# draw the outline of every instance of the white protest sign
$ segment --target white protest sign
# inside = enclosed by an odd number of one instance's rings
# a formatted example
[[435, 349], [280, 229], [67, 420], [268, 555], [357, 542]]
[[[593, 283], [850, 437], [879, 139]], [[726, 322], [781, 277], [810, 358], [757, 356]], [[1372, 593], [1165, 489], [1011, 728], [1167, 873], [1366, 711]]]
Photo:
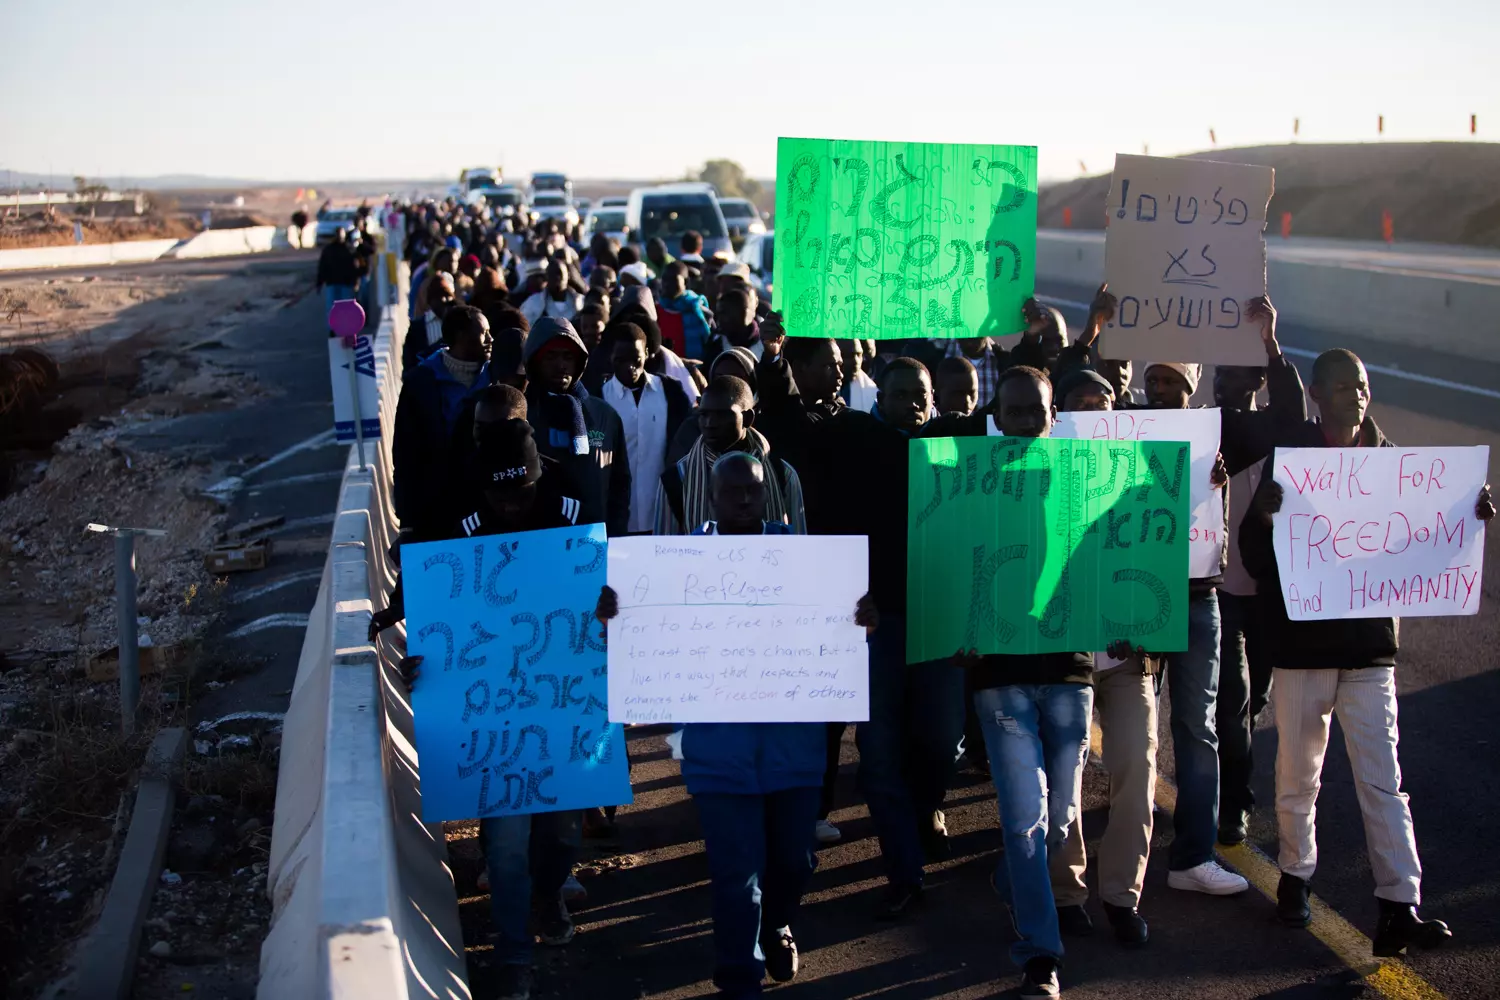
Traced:
[[1274, 479], [1285, 490], [1281, 510], [1273, 516], [1273, 540], [1287, 614], [1293, 620], [1477, 614], [1480, 600], [1485, 527], [1473, 516], [1478, 493], [1487, 478], [1488, 446], [1471, 447], [1279, 449], [1275, 454]]
[[1274, 182], [1273, 168], [1208, 161], [1117, 154], [1106, 212], [1106, 281], [1119, 302], [1116, 315], [1101, 334], [1100, 355], [1107, 358], [1263, 366], [1266, 361], [1257, 323], [1244, 316], [1247, 301], [1266, 293], [1265, 221]]
[[864, 721], [868, 719], [868, 650], [864, 628], [853, 623], [856, 602], [868, 591], [868, 546], [863, 536], [717, 535], [612, 538], [608, 549], [607, 580], [618, 596], [619, 616], [608, 623], [608, 693], [610, 721], [635, 723]]
[[[1221, 422], [1218, 408], [1209, 409], [1082, 411], [1058, 413], [1052, 437], [1096, 440], [1188, 442], [1191, 466], [1184, 470], [1162, 469], [1159, 477], [1173, 495], [1186, 475], [1189, 485], [1190, 523], [1187, 527], [1189, 544], [1189, 571], [1192, 579], [1219, 575], [1225, 529], [1222, 489], [1211, 487], [1212, 473], [1220, 446]], [[992, 415], [988, 425], [991, 436], [1001, 434]]]
[[[349, 371], [352, 354], [339, 337], [328, 337], [332, 397], [337, 441], [351, 443], [355, 441], [353, 399]], [[360, 333], [356, 338], [352, 359], [359, 393], [359, 407], [363, 436], [366, 441], [377, 439], [381, 436], [378, 394], [372, 338]]]

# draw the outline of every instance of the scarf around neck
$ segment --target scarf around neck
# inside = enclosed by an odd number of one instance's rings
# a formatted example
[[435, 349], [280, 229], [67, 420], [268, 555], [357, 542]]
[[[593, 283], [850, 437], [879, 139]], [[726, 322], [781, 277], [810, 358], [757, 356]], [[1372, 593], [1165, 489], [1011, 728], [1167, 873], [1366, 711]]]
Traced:
[[[683, 488], [683, 513], [685, 525], [698, 525], [715, 519], [709, 484], [711, 469], [721, 454], [707, 445], [704, 438], [700, 436], [684, 459]], [[733, 449], [747, 452], [762, 461], [768, 490], [764, 521], [787, 524], [786, 501], [782, 491], [781, 477], [774, 474], [771, 467], [770, 444], [754, 427], [748, 428], [739, 448]]]
[[574, 455], [588, 455], [590, 448], [588, 433], [582, 405], [583, 401], [589, 398], [588, 392], [580, 382], [574, 382], [567, 393], [556, 393], [544, 390], [534, 391], [530, 404], [539, 408], [548, 433], [546, 445], [549, 450], [570, 453]]

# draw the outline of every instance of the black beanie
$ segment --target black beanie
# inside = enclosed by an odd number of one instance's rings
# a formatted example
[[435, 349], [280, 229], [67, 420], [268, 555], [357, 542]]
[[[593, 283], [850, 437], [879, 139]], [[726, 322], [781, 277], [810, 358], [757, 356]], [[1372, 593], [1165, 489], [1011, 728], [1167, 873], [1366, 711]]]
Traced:
[[483, 426], [478, 435], [478, 467], [482, 486], [487, 488], [535, 483], [542, 476], [542, 466], [531, 425], [525, 419], [512, 419]]

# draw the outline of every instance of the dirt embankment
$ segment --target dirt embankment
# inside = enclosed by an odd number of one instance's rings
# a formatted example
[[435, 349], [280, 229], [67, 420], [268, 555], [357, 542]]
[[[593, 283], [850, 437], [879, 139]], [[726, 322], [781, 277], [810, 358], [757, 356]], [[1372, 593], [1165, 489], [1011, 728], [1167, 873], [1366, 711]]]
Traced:
[[[234, 326], [268, 316], [307, 292], [306, 276], [238, 270], [214, 273], [159, 271], [86, 280], [67, 278], [0, 281], [0, 362], [21, 356], [35, 363], [0, 365], [0, 376], [22, 372], [26, 391], [0, 392], [0, 629], [0, 887], [0, 994], [34, 996], [100, 910], [128, 819], [136, 768], [158, 726], [180, 725], [197, 693], [246, 669], [211, 627], [222, 605], [222, 586], [203, 567], [203, 554], [223, 529], [224, 514], [200, 489], [220, 474], [204, 445], [157, 450], [134, 443], [150, 436], [152, 425], [193, 413], [232, 409], [276, 390], [217, 360], [218, 337]], [[147, 945], [164, 940], [165, 962], [191, 962], [212, 943], [229, 955], [252, 949], [261, 928], [267, 827], [274, 798], [275, 745], [257, 731], [247, 735], [196, 732], [183, 787], [193, 822], [175, 835], [167, 865], [181, 871], [221, 875], [161, 886]], [[112, 539], [82, 530], [87, 522], [166, 529], [167, 535], [137, 542], [139, 632], [174, 653], [167, 671], [143, 679], [140, 727], [133, 738], [120, 736], [117, 681], [90, 681], [89, 661], [115, 645]], [[30, 346], [13, 352], [12, 342], [24, 338]]]
[[[1292, 232], [1297, 235], [1382, 240], [1382, 211], [1390, 211], [1396, 240], [1500, 247], [1500, 144], [1471, 142], [1433, 143], [1305, 144], [1224, 149], [1191, 154], [1187, 158], [1272, 166], [1276, 169], [1275, 188], [1268, 215], [1268, 233], [1278, 233], [1282, 212], [1292, 213]], [[1111, 176], [1106, 174], [1044, 186], [1038, 196], [1039, 225], [1062, 229], [1064, 208], [1070, 208], [1072, 229], [1103, 229]]]

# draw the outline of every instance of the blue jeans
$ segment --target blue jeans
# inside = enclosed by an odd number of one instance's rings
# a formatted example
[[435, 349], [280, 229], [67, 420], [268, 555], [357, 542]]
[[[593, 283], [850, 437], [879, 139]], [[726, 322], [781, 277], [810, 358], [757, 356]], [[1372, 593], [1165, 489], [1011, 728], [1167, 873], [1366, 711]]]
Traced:
[[480, 836], [485, 853], [490, 884], [492, 921], [497, 935], [494, 958], [498, 964], [529, 965], [532, 959], [533, 938], [528, 925], [533, 897], [556, 905], [564, 881], [568, 878], [581, 845], [581, 812], [573, 811], [513, 815], [480, 819]]
[[821, 795], [820, 786], [791, 788], [765, 795], [695, 794], [711, 877], [713, 932], [716, 960], [713, 982], [728, 997], [760, 996], [765, 965], [760, 940], [791, 924], [815, 866], [814, 831]]
[[944, 660], [906, 666], [905, 616], [882, 614], [880, 624], [869, 639], [869, 721], [857, 724], [856, 741], [860, 757], [858, 784], [867, 803], [878, 836], [887, 877], [892, 884], [915, 886], [922, 885], [924, 860], [918, 830], [942, 804], [961, 748], [964, 722], [964, 677], [961, 669]]
[[1010, 905], [1020, 937], [1011, 947], [1011, 958], [1018, 966], [1035, 957], [1061, 958], [1063, 951], [1049, 869], [1049, 853], [1061, 851], [1072, 824], [1082, 822], [1077, 804], [1089, 744], [1093, 688], [1080, 684], [1006, 686], [974, 692], [974, 706], [985, 737], [1005, 847], [996, 875], [996, 888]]
[[325, 285], [323, 290], [325, 307], [324, 312], [325, 317], [332, 308], [334, 303], [339, 300], [356, 299], [356, 291], [354, 286], [338, 285]]
[[1170, 692], [1171, 710], [1170, 728], [1174, 744], [1175, 776], [1178, 793], [1173, 819], [1175, 835], [1169, 851], [1169, 869], [1181, 872], [1213, 859], [1217, 831], [1220, 783], [1216, 712], [1219, 671], [1221, 624], [1217, 595], [1212, 592], [1191, 596], [1188, 607], [1188, 651], [1165, 655], [1165, 678]]

